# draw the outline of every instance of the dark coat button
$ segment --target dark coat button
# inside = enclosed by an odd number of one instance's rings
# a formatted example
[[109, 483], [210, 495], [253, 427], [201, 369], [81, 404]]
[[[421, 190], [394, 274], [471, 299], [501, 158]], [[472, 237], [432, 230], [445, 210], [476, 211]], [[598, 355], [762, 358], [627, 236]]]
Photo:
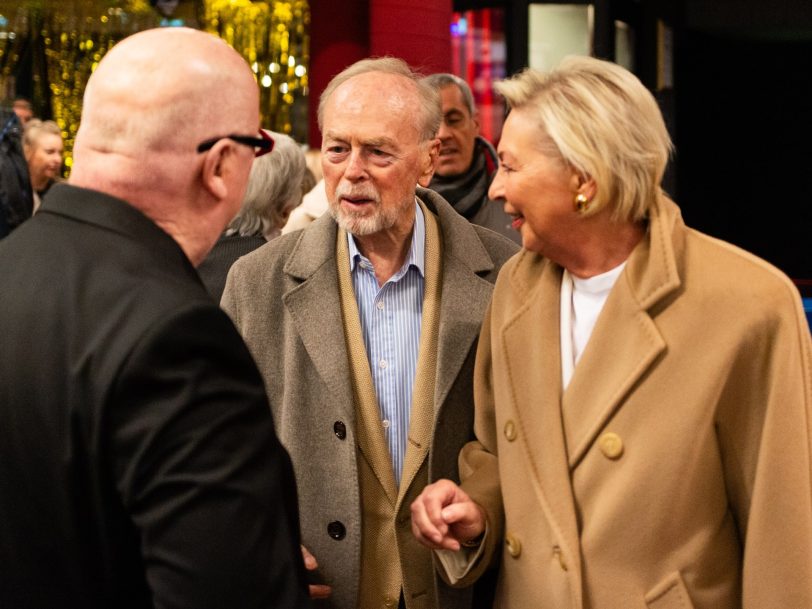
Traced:
[[346, 439], [346, 425], [341, 421], [336, 421], [333, 428], [335, 433], [336, 437], [342, 440]]
[[344, 525], [339, 521], [336, 521], [328, 523], [327, 530], [330, 537], [336, 540], [340, 540], [344, 538], [346, 534], [346, 530]]

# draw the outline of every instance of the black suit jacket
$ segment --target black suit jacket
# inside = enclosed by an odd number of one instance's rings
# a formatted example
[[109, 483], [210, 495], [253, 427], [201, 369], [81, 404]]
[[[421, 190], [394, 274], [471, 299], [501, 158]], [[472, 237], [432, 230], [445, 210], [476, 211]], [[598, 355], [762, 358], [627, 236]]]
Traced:
[[276, 438], [260, 375], [230, 320], [210, 298], [177, 243], [132, 206], [103, 194], [62, 184], [53, 187], [38, 214], [0, 243], [0, 465], [0, 605], [4, 608], [43, 607], [305, 607], [308, 603], [300, 550], [295, 490], [289, 458]]

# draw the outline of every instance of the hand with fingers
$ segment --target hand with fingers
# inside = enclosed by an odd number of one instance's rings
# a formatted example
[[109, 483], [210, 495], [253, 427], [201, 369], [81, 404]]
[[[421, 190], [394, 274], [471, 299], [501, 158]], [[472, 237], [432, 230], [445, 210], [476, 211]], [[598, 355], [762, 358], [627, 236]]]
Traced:
[[[330, 586], [322, 584], [315, 584], [311, 583], [309, 586], [309, 594], [311, 599], [325, 599], [331, 596], [332, 590]], [[306, 570], [310, 573], [310, 572], [314, 573], [318, 567], [318, 563], [315, 558], [305, 546], [301, 545], [302, 554]]]
[[456, 551], [463, 546], [475, 546], [485, 531], [486, 519], [483, 508], [469, 497], [460, 487], [450, 480], [443, 479], [425, 487], [423, 491], [411, 505], [412, 529], [413, 533], [420, 543], [432, 549], [444, 549]]

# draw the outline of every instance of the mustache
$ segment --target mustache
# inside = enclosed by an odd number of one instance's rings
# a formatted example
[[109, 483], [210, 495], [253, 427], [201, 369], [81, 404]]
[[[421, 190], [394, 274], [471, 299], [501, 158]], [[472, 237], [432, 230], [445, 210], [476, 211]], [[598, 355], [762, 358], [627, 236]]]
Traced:
[[341, 198], [358, 199], [366, 199], [374, 201], [376, 203], [380, 203], [380, 196], [376, 189], [370, 185], [353, 185], [344, 183], [340, 183], [337, 187], [335, 193], [335, 198], [337, 203]]

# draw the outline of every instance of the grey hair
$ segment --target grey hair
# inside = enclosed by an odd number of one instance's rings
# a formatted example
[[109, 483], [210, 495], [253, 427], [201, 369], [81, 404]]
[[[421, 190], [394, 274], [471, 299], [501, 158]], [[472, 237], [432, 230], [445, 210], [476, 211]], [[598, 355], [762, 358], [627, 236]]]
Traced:
[[31, 119], [25, 125], [23, 133], [23, 143], [25, 148], [29, 150], [34, 147], [41, 134], [45, 133], [49, 134], [56, 135], [62, 138], [62, 131], [56, 122], [49, 120]]
[[476, 108], [473, 94], [470, 87], [467, 82], [455, 74], [447, 73], [436, 73], [424, 77], [422, 81], [438, 91], [449, 86], [456, 86], [463, 98], [464, 103], [470, 114], [473, 118], [476, 112]]
[[324, 109], [330, 97], [338, 87], [353, 77], [367, 73], [375, 72], [395, 75], [404, 77], [413, 83], [418, 94], [422, 115], [420, 122], [420, 138], [422, 143], [434, 138], [438, 132], [442, 118], [442, 114], [439, 93], [433, 88], [422, 82], [422, 75], [412, 70], [404, 60], [393, 57], [366, 58], [358, 61], [346, 68], [332, 79], [324, 90], [320, 98], [318, 109], [318, 126], [323, 130]]
[[269, 232], [274, 229], [279, 229], [285, 224], [288, 212], [300, 204], [303, 196], [302, 185], [306, 168], [305, 155], [300, 146], [290, 137], [284, 134], [265, 130], [275, 140], [274, 149], [269, 153], [255, 159], [249, 177], [247, 189], [239, 212], [229, 225], [227, 233], [232, 234], [236, 232], [243, 236]]

